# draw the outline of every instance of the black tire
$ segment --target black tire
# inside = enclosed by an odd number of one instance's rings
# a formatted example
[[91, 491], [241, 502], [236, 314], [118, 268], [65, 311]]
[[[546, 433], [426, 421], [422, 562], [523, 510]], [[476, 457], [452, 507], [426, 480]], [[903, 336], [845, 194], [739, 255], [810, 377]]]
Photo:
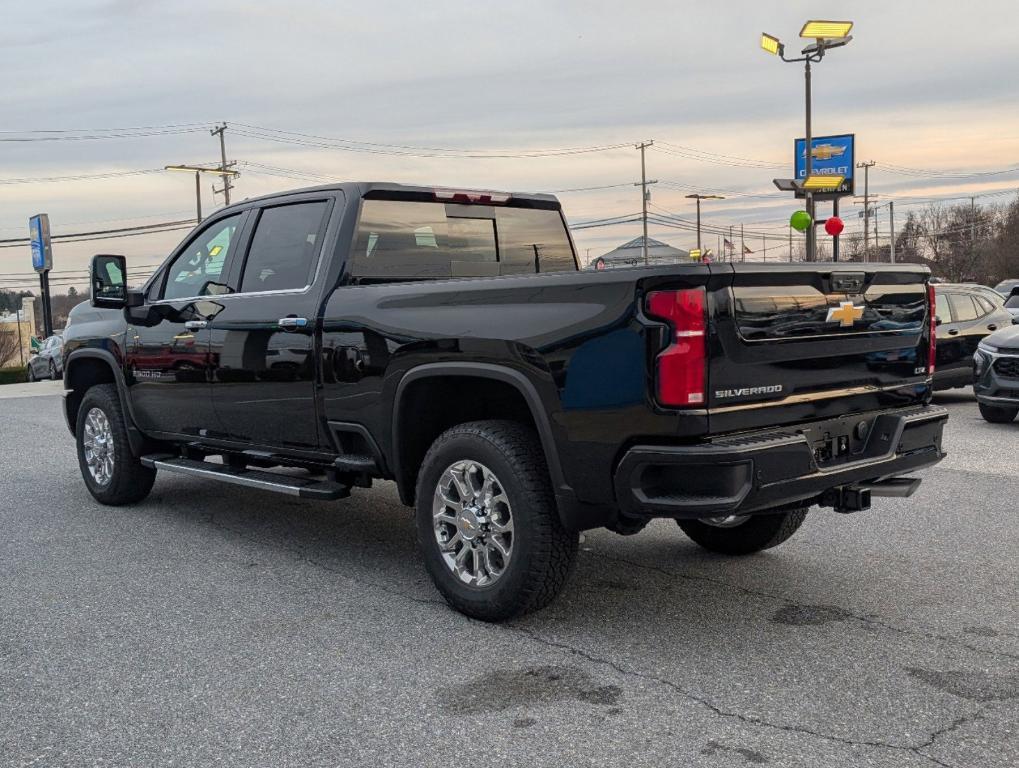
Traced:
[[[143, 500], [150, 492], [156, 476], [156, 470], [143, 466], [132, 453], [129, 445], [126, 422], [116, 386], [112, 384], [101, 384], [91, 388], [85, 393], [78, 411], [75, 432], [79, 467], [87, 488], [93, 497], [102, 504], [116, 506], [134, 503]], [[90, 471], [85, 454], [85, 424], [92, 409], [98, 409], [109, 423], [113, 449], [113, 469], [108, 480], [100, 484]]]
[[58, 379], [56, 368], [54, 362], [51, 360], [48, 367], [49, 378], [54, 381]]
[[985, 421], [992, 423], [1011, 423], [1019, 413], [1019, 407], [1015, 408], [994, 406], [978, 403], [979, 410]]
[[[447, 430], [433, 444], [424, 459], [418, 476], [416, 512], [419, 543], [429, 575], [449, 605], [467, 616], [484, 621], [503, 621], [545, 607], [557, 596], [570, 574], [578, 548], [578, 533], [564, 530], [559, 518], [545, 459], [537, 434], [517, 422], [492, 420], [465, 423]], [[501, 575], [491, 584], [480, 586], [466, 583], [453, 573], [443, 557], [433, 524], [433, 500], [444, 472], [458, 461], [479, 462], [496, 475], [512, 511], [513, 532], [511, 555]]]
[[27, 367], [27, 381], [32, 384], [38, 380], [35, 374], [33, 366], [30, 363]]
[[752, 515], [740, 524], [732, 527], [722, 527], [706, 523], [699, 520], [677, 520], [678, 525], [688, 537], [701, 546], [713, 552], [729, 555], [747, 555], [777, 546], [792, 536], [802, 524], [806, 516], [808, 509], [804, 507], [780, 513]]

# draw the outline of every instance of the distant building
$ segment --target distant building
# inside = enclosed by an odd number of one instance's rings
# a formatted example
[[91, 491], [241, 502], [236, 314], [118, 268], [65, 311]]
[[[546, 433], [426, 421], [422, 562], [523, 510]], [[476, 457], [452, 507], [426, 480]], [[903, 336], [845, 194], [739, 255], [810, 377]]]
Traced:
[[[638, 236], [592, 261], [590, 267], [594, 269], [601, 269], [644, 265], [643, 242], [643, 236]], [[665, 264], [690, 263], [690, 252], [669, 245], [649, 237], [647, 241], [648, 249], [648, 257], [647, 261], [648, 265]]]

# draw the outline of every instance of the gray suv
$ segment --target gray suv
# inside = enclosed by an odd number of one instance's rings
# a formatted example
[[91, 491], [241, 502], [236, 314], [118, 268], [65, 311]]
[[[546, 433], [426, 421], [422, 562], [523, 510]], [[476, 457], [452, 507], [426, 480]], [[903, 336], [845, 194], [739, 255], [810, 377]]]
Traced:
[[1007, 423], [1013, 421], [1019, 413], [1019, 326], [1011, 326], [993, 333], [980, 341], [974, 356], [974, 392], [977, 398], [981, 414], [986, 421], [994, 423]]

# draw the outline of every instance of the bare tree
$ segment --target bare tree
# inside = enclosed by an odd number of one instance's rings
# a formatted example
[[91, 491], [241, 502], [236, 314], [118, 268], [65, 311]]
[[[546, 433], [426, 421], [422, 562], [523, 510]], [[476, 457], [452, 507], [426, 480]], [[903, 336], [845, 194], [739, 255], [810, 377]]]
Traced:
[[21, 366], [21, 361], [20, 352], [21, 346], [21, 342], [19, 338], [17, 325], [8, 323], [0, 325], [0, 368], [12, 366]]

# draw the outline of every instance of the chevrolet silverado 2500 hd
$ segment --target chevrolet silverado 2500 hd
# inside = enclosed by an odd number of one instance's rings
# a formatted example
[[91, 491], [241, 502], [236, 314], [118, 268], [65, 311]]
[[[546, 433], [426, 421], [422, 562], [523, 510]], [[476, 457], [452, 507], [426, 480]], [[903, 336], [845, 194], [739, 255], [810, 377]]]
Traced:
[[934, 352], [933, 294], [926, 269], [914, 265], [697, 263], [582, 272], [558, 200], [546, 195], [443, 190], [381, 183], [346, 183], [247, 200], [219, 211], [200, 224], [138, 290], [129, 289], [123, 256], [94, 256], [91, 301], [74, 309], [65, 337], [65, 409], [85, 485], [97, 501], [113, 505], [138, 502], [149, 493], [158, 472], [173, 472], [313, 499], [338, 499], [376, 479], [394, 480], [404, 503], [414, 507], [423, 562], [449, 604], [482, 620], [500, 620], [546, 605], [562, 587], [574, 559], [580, 531], [598, 526], [635, 534], [652, 518], [671, 517], [690, 538], [710, 550], [736, 556], [775, 546], [794, 534], [812, 505], [848, 512], [869, 508], [871, 497], [912, 494], [919, 481], [904, 475], [940, 461], [945, 410], [930, 405]]

